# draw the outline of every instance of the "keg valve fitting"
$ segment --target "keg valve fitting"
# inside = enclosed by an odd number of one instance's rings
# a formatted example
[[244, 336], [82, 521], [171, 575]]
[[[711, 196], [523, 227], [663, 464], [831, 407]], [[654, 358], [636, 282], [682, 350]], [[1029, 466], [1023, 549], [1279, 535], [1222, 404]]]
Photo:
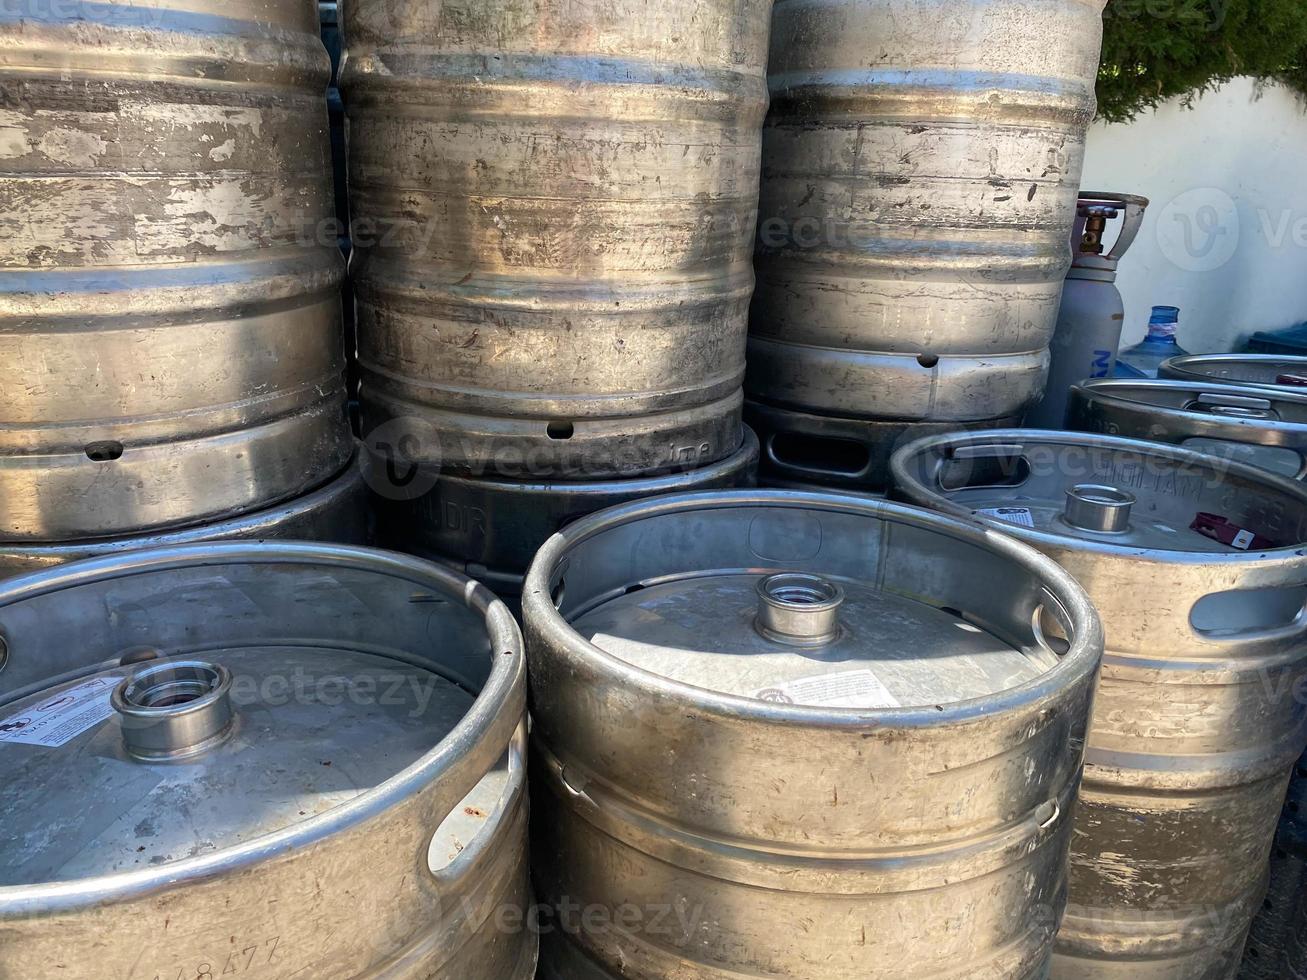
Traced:
[[111, 705], [119, 715], [126, 752], [134, 758], [148, 762], [176, 761], [191, 758], [224, 741], [232, 732], [235, 717], [230, 698], [232, 676], [225, 667], [198, 660], [165, 660], [148, 662], [118, 684], [111, 697]]
[[778, 573], [761, 578], [757, 586], [759, 601], [756, 623], [758, 631], [768, 639], [795, 646], [822, 646], [831, 642], [839, 636], [838, 610], [844, 600], [844, 591], [839, 585], [816, 575], [801, 573]]
[[1128, 529], [1131, 509], [1136, 500], [1133, 494], [1110, 486], [1091, 484], [1077, 484], [1066, 491], [1066, 501], [1063, 518], [1069, 525], [1084, 530], [1103, 533], [1119, 533]]

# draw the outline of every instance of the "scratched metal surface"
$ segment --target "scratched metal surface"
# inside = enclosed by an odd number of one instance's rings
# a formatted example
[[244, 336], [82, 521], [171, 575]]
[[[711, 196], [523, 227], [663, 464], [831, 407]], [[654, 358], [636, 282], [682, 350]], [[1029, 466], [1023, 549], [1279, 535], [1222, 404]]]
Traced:
[[179, 0], [159, 3], [27, 4], [0, 18], [0, 361], [0, 540], [34, 542], [133, 533], [225, 516], [277, 502], [322, 482], [344, 466], [352, 450], [343, 414], [342, 359], [338, 294], [343, 268], [333, 242], [314, 243], [317, 222], [332, 213], [324, 89], [328, 66], [311, 5], [297, 0], [238, 0], [220, 5]]
[[[623, 930], [584, 925], [542, 937], [543, 975], [550, 980], [783, 977], [840, 980], [1046, 978], [1065, 893], [1065, 857], [1102, 634], [1082, 592], [1051, 561], [970, 524], [860, 496], [739, 490], [674, 495], [612, 508], [573, 523], [545, 544], [529, 572], [523, 599], [533, 697], [533, 868], [541, 901], [559, 908], [564, 900], [625, 917]], [[761, 632], [760, 582], [773, 572], [803, 572], [845, 589], [828, 642], [797, 647]], [[852, 673], [873, 673], [884, 687], [861, 709], [820, 706]], [[1055, 602], [1072, 643], [1059, 657], [1031, 623]]]
[[751, 398], [828, 415], [908, 421], [974, 421], [1017, 415], [1043, 391], [1051, 339], [1065, 276], [1088, 126], [1094, 113], [1104, 0], [876, 0], [777, 0], [768, 80], [773, 104], [765, 127], [756, 288], [751, 315], [747, 388]]
[[57, 748], [0, 742], [6, 818], [0, 833], [0, 975], [42, 977], [240, 976], [255, 979], [379, 977], [407, 980], [529, 980], [535, 969], [536, 936], [519, 926], [527, 903], [525, 764], [525, 666], [520, 634], [507, 609], [465, 578], [414, 559], [360, 548], [262, 542], [162, 548], [61, 566], [0, 584], [0, 718], [10, 725], [34, 706], [96, 677], [120, 677], [171, 656], [229, 668], [235, 722], [227, 738], [165, 765], [133, 756], [122, 714], [111, 715]]
[[383, 427], [392, 443], [407, 435], [419, 458], [457, 471], [511, 476], [527, 462], [526, 478], [600, 479], [647, 474], [722, 458], [738, 450], [747, 308], [753, 284], [752, 242], [757, 201], [770, 0], [595, 0], [450, 0], [404, 4], [366, 1], [345, 6], [346, 57], [340, 83], [349, 119], [351, 209], [356, 225], [350, 275], [356, 287], [364, 435]]
[[[927, 438], [901, 449], [892, 460], [893, 496], [958, 516], [967, 516], [1037, 546], [1082, 583], [1103, 619], [1106, 649], [1071, 850], [1070, 897], [1052, 973], [1055, 980], [1228, 980], [1237, 971], [1249, 924], [1263, 900], [1271, 848], [1290, 771], [1307, 744], [1307, 713], [1300, 694], [1307, 680], [1307, 490], [1297, 481], [1173, 446], [1104, 436], [1027, 430], [1001, 430]], [[1086, 482], [1125, 489], [1137, 497], [1126, 531], [1110, 534], [1077, 530], [1060, 515], [1065, 489]], [[1269, 551], [1239, 551], [1187, 530], [1199, 511], [1219, 514], [1280, 544]], [[976, 512], [997, 506], [1029, 509], [1033, 529]]]

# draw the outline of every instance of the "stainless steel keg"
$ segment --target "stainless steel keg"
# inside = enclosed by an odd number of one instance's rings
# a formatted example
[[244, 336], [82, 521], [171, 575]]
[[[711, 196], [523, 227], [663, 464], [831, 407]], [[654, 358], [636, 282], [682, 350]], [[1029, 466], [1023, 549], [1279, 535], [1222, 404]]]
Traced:
[[1006, 537], [923, 511], [859, 497], [782, 492], [730, 491], [675, 495], [616, 507], [574, 522], [544, 544], [528, 575], [523, 601], [533, 693], [533, 869], [542, 904], [554, 911], [542, 934], [544, 975], [549, 980], [775, 977], [874, 980], [912, 976], [1044, 978], [1064, 900], [1066, 848], [1102, 635], [1083, 592], [1051, 562]]
[[233, 516], [284, 501], [324, 483], [345, 466], [353, 450], [345, 414], [339, 292], [344, 267], [332, 236], [319, 241], [319, 224], [332, 216], [325, 87], [329, 69], [313, 4], [288, 0], [163, 0], [146, 4], [111, 0], [100, 3], [19, 4], [1, 18], [0, 114], [0, 381], [0, 542], [16, 546], [142, 533]]
[[1053, 557], [1085, 587], [1103, 620], [1107, 641], [1071, 855], [1070, 897], [1053, 972], [1055, 980], [1224, 980], [1234, 975], [1250, 922], [1265, 893], [1267, 862], [1290, 771], [1307, 744], [1307, 553], [1307, 487], [1267, 471], [1162, 444], [1093, 435], [1023, 429], [926, 438], [901, 449], [891, 462], [896, 496], [1015, 535]]
[[[523, 580], [536, 551], [556, 531], [579, 517], [616, 505], [659, 495], [699, 490], [752, 486], [755, 482], [759, 451], [757, 437], [746, 427], [742, 448], [726, 459], [682, 473], [600, 482], [521, 482], [488, 478], [471, 479], [441, 473], [428, 493], [409, 499], [390, 499], [374, 494], [380, 544], [447, 563], [491, 588], [513, 604], [521, 594]], [[385, 466], [384, 460], [372, 459], [373, 470]]]
[[1087, 381], [1071, 388], [1066, 426], [1070, 429], [1174, 444], [1224, 458], [1255, 465], [1292, 478], [1307, 477], [1307, 391], [1250, 387], [1203, 381], [1129, 380], [1106, 379]]
[[1217, 382], [1245, 385], [1270, 385], [1280, 388], [1307, 388], [1307, 358], [1281, 355], [1232, 354], [1201, 354], [1171, 358], [1159, 366], [1159, 378], [1203, 382]]
[[747, 308], [753, 285], [752, 256], [771, 0], [623, 0], [595, 5], [549, 0], [425, 0], [409, 3], [360, 0], [344, 9], [346, 55], [340, 83], [349, 119], [349, 166], [364, 434], [384, 427], [391, 442], [419, 439], [422, 459], [463, 475], [509, 475], [527, 459], [532, 479], [596, 480], [649, 474], [724, 458], [738, 450]]
[[961, 0], [777, 0], [768, 77], [772, 106], [765, 126], [756, 291], [750, 320], [749, 397], [790, 409], [847, 418], [907, 421], [979, 421], [1017, 416], [1044, 391], [1049, 345], [1071, 256], [1067, 245], [1075, 217], [1086, 133], [1094, 114], [1104, 0], [1036, 0], [1020, 3]]
[[264, 540], [303, 540], [362, 545], [368, 541], [368, 503], [363, 476], [359, 465], [352, 463], [346, 470], [321, 487], [284, 503], [235, 517], [183, 528], [139, 535], [92, 539], [60, 543], [19, 545], [0, 543], [0, 578], [85, 558], [100, 557], [160, 546], [245, 539]]
[[536, 937], [523, 926], [526, 903], [525, 672], [520, 635], [506, 607], [466, 578], [405, 556], [339, 546], [237, 543], [163, 548], [60, 566], [0, 584], [0, 808], [0, 974], [5, 976], [314, 977], [468, 980], [530, 980], [535, 970]]

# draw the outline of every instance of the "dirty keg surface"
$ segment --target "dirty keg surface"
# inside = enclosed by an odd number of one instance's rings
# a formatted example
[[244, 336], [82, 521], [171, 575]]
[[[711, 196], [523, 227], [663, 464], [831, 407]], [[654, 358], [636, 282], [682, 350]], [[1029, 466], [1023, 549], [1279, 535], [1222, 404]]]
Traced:
[[914, 707], [960, 701], [1010, 689], [1039, 675], [1047, 667], [1034, 650], [1027, 654], [965, 619], [907, 597], [841, 580], [846, 597], [840, 609], [841, 634], [833, 643], [814, 649], [796, 648], [767, 638], [756, 627], [758, 574], [727, 574], [660, 583], [613, 599], [577, 618], [574, 628], [601, 649], [635, 666], [683, 683], [721, 693], [817, 707], [858, 708]]

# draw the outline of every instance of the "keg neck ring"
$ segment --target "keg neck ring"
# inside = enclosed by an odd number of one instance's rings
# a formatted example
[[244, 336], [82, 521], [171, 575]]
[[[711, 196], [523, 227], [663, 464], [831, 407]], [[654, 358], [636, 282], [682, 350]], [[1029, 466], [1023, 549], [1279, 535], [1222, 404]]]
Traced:
[[1128, 530], [1131, 510], [1137, 498], [1130, 493], [1111, 486], [1095, 484], [1078, 484], [1066, 490], [1066, 500], [1063, 518], [1067, 524], [1079, 529], [1099, 533], [1121, 533]]
[[164, 762], [186, 760], [209, 750], [226, 740], [233, 731], [235, 716], [230, 698], [232, 678], [226, 667], [200, 660], [169, 660], [147, 662], [118, 684], [111, 697], [111, 705], [119, 717], [125, 750], [132, 758], [147, 762]]
[[814, 647], [828, 645], [840, 635], [838, 612], [845, 598], [843, 587], [820, 576], [806, 573], [778, 573], [763, 577], [757, 584], [758, 608], [755, 624], [759, 633], [768, 639], [793, 646]]

